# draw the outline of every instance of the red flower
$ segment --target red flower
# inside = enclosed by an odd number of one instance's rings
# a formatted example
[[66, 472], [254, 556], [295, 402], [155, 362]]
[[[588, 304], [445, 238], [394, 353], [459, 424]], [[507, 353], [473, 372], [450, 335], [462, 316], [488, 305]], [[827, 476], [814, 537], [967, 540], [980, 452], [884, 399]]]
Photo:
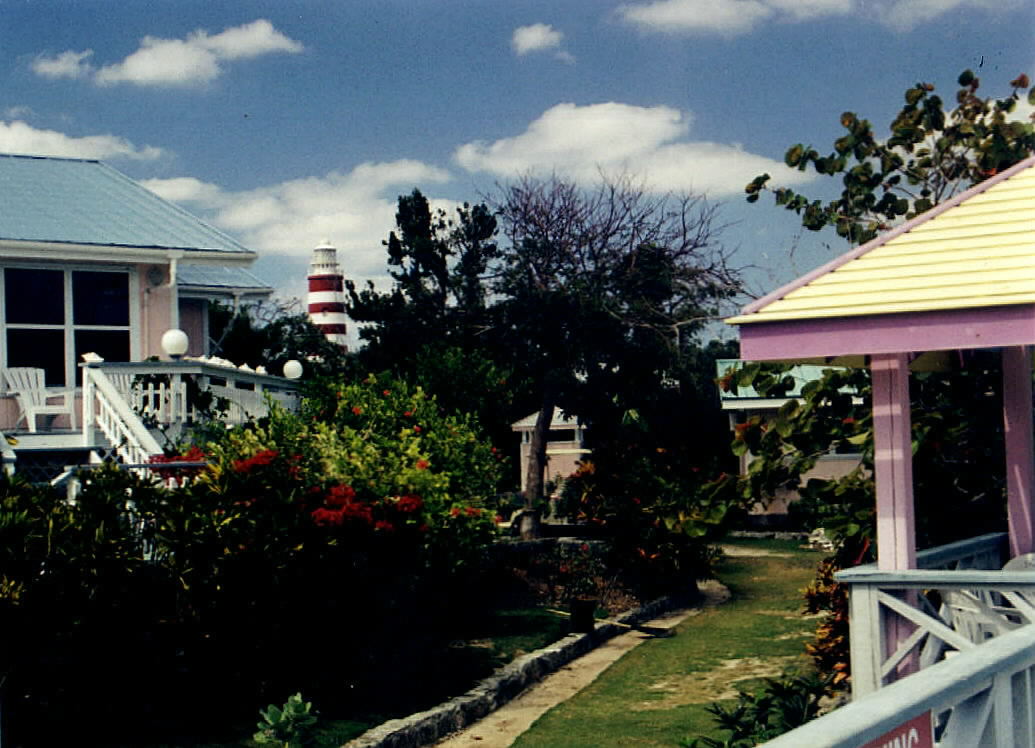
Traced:
[[343, 485], [335, 485], [329, 490], [325, 499], [327, 505], [334, 507], [342, 507], [352, 502], [355, 497], [355, 491], [351, 486]]
[[855, 423], [855, 419], [851, 417], [846, 417], [842, 419], [842, 424], [845, 425], [852, 425]]
[[233, 469], [238, 472], [247, 473], [251, 471], [254, 467], [269, 465], [278, 456], [279, 452], [273, 449], [268, 449], [259, 452], [247, 459], [237, 460], [233, 462]]
[[205, 452], [200, 447], [196, 446], [189, 447], [191, 448], [179, 458], [182, 461], [205, 461], [207, 456]]
[[410, 411], [404, 411], [403, 416], [406, 417], [410, 417], [412, 416], [412, 412]]
[[426, 470], [429, 466], [429, 461], [421, 459], [417, 461], [416, 466], [417, 470]]
[[380, 520], [375, 523], [375, 529], [387, 532], [395, 532], [395, 527], [389, 522]]
[[400, 512], [410, 513], [418, 511], [423, 505], [423, 501], [419, 496], [413, 495], [406, 495], [399, 497], [397, 503], [397, 507]]
[[474, 507], [466, 507], [465, 511], [467, 516], [472, 517], [476, 517], [481, 515], [481, 509]]
[[388, 396], [390, 394], [390, 390], [386, 389], [382, 391], [384, 396]]
[[321, 507], [313, 511], [311, 515], [316, 526], [339, 526], [343, 523], [344, 517], [344, 510], [333, 510]]
[[414, 432], [416, 433], [420, 433], [421, 431], [421, 427], [416, 425], [413, 428]]
[[452, 517], [458, 517], [461, 511], [460, 508], [456, 507], [452, 507], [450, 511], [450, 516]]
[[362, 409], [358, 406], [353, 406], [352, 409], [352, 413], [357, 416], [363, 413]]

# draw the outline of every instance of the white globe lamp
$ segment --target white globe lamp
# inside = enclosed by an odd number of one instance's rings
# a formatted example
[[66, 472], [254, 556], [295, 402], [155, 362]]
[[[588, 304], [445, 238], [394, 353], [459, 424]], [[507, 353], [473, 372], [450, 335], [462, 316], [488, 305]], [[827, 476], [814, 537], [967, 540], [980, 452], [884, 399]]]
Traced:
[[302, 364], [297, 360], [292, 359], [286, 362], [283, 367], [283, 374], [285, 378], [293, 380], [300, 378], [303, 372]]
[[189, 340], [187, 334], [183, 331], [179, 329], [170, 329], [163, 334], [161, 340], [161, 348], [171, 359], [176, 360], [180, 359], [188, 350]]

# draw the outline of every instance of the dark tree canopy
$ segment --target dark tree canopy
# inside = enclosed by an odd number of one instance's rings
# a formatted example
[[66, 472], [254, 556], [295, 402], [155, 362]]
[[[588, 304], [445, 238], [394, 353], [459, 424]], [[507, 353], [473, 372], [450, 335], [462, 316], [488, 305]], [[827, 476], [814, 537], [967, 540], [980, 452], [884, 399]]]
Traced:
[[433, 210], [418, 189], [399, 199], [396, 228], [385, 243], [393, 286], [387, 293], [348, 284], [350, 316], [367, 326], [359, 333], [368, 345], [358, 355], [372, 371], [388, 369], [426, 385], [445, 406], [475, 409], [501, 438], [512, 423], [532, 411], [539, 413], [526, 498], [531, 505], [543, 495], [546, 436], [556, 407], [590, 422], [599, 444], [624, 432], [621, 425], [627, 413], [657, 413], [658, 389], [677, 393], [698, 333], [740, 289], [740, 278], [718, 241], [714, 208], [698, 198], [654, 195], [623, 178], [603, 182], [589, 191], [561, 178], [526, 178], [498, 188], [487, 204], [459, 206], [454, 214]]

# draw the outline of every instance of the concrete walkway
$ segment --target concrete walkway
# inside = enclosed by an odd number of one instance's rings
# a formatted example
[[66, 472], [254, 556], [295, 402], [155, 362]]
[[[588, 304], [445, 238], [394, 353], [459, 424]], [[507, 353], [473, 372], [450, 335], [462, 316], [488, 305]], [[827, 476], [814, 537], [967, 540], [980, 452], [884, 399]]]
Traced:
[[699, 607], [674, 611], [645, 623], [642, 630], [633, 629], [611, 639], [530, 687], [517, 697], [473, 725], [435, 744], [444, 748], [507, 748], [545, 712], [570, 698], [590, 684], [613, 663], [630, 650], [654, 636], [649, 629], [671, 629], [691, 615], [698, 613], [704, 608], [720, 604], [729, 598], [728, 590], [716, 581], [710, 580], [699, 585], [703, 597]]

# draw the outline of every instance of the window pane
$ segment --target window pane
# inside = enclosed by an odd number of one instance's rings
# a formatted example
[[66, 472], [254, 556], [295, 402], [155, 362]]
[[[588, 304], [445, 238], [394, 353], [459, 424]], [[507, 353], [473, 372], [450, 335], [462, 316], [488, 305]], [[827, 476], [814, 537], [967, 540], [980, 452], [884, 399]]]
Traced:
[[5, 309], [7, 323], [64, 324], [64, 306], [63, 271], [11, 268], [5, 268], [4, 273]]
[[110, 331], [80, 330], [75, 332], [75, 359], [77, 364], [82, 361], [81, 354], [93, 351], [107, 361], [124, 362], [129, 360], [130, 338], [128, 331]]
[[129, 324], [128, 274], [122, 273], [76, 271], [72, 273], [73, 296], [73, 322], [78, 325], [91, 325], [124, 326]]
[[47, 386], [65, 386], [64, 333], [60, 330], [33, 330], [15, 329], [7, 331], [7, 367], [28, 367], [43, 368], [45, 372], [45, 382]]

